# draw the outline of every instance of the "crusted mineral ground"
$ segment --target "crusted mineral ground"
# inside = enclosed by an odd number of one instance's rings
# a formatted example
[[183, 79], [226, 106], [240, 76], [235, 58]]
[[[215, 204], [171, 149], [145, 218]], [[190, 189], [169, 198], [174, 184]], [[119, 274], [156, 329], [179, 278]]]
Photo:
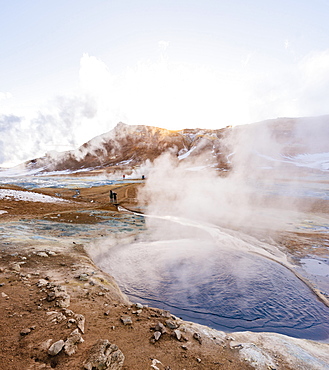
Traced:
[[[2, 369], [89, 369], [99, 365], [109, 369], [125, 369], [129, 370], [156, 369], [178, 370], [187, 369], [292, 369], [329, 369], [329, 344], [292, 338], [275, 333], [225, 333], [200, 325], [184, 321], [160, 309], [131, 304], [121, 292], [113, 278], [99, 269], [86, 253], [86, 246], [69, 238], [22, 240], [16, 228], [8, 238], [2, 238], [0, 252], [0, 336], [1, 340], [0, 363]], [[0, 209], [7, 212], [0, 215], [2, 223], [15, 222], [23, 218], [31, 220], [40, 219], [50, 220], [55, 217], [65, 222], [93, 223], [98, 221], [89, 213], [76, 215], [79, 209], [106, 209], [115, 211], [115, 207], [108, 204], [108, 188], [100, 187], [96, 189], [82, 189], [79, 199], [69, 203], [41, 203], [8, 199], [0, 200]], [[129, 200], [134, 198], [134, 187], [129, 186], [116, 189], [120, 197], [129, 205]], [[283, 239], [287, 247], [297, 248], [295, 236]], [[55, 189], [49, 189], [43, 194], [54, 195]], [[64, 190], [61, 198], [71, 198], [73, 194], [66, 194]], [[307, 246], [306, 242], [300, 246], [300, 254]]]

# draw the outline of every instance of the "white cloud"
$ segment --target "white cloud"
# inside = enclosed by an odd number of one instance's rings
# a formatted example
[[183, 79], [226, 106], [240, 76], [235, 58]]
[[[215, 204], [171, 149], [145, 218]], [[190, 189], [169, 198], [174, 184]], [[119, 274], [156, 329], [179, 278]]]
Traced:
[[248, 122], [248, 113], [245, 87], [241, 75], [235, 74], [225, 74], [200, 66], [176, 65], [163, 61], [158, 63], [139, 64], [137, 68], [127, 70], [122, 82], [121, 104], [130, 122], [153, 125], [175, 129], [187, 127], [209, 127], [217, 128], [233, 124]]
[[298, 95], [298, 110], [304, 115], [320, 115], [329, 113], [329, 50], [318, 52], [313, 52], [308, 55], [299, 62], [298, 67], [299, 88]]
[[283, 64], [275, 60], [259, 60], [257, 66], [249, 78], [250, 105], [252, 121], [255, 121], [282, 116], [317, 116], [329, 113], [329, 50], [318, 52], [313, 52], [303, 57], [298, 59], [293, 55], [289, 63]]
[[112, 86], [112, 78], [109, 70], [106, 64], [102, 61], [94, 56], [92, 56], [85, 54], [81, 57], [80, 63], [79, 78], [82, 91], [97, 96], [102, 96], [106, 94], [110, 93]]
[[314, 52], [308, 55], [300, 62], [299, 67], [303, 81], [303, 83], [310, 87], [319, 87], [325, 84], [328, 84], [329, 80], [329, 50], [318, 52]]
[[9, 92], [1, 92], [0, 90], [0, 101], [3, 100], [9, 99], [12, 98], [12, 94]]
[[[80, 88], [75, 95], [58, 97], [50, 101], [46, 107], [37, 107], [31, 117], [13, 108], [13, 104], [2, 104], [0, 115], [0, 163], [18, 163], [24, 160], [42, 155], [47, 151], [73, 149], [95, 136], [109, 131], [120, 121], [132, 124], [143, 124], [175, 129], [199, 127], [218, 128], [228, 125], [242, 124], [280, 116], [296, 116], [319, 115], [328, 113], [329, 101], [329, 50], [312, 53], [299, 60], [294, 59], [288, 63], [284, 64], [272, 59], [263, 59], [255, 53], [249, 53], [245, 63], [241, 63], [241, 70], [214, 69], [200, 65], [172, 63], [161, 54], [158, 61], [142, 62], [115, 75], [111, 71], [110, 67], [97, 57], [84, 54], [81, 59], [79, 72]], [[4, 102], [13, 102], [10, 93], [2, 92], [0, 98]], [[169, 46], [168, 42], [160, 41], [159, 46], [164, 53]]]
[[169, 41], [162, 41], [164, 40], [160, 41], [159, 40], [158, 44], [161, 51], [166, 51], [170, 43]]

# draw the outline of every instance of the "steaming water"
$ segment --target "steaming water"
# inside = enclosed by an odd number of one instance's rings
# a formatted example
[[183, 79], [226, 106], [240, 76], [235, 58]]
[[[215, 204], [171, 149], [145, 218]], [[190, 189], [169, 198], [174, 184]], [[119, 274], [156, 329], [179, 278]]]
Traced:
[[307, 285], [300, 280], [288, 269], [268, 257], [279, 260], [281, 256], [276, 256], [275, 251], [262, 253], [258, 245], [253, 246], [238, 237], [220, 232], [221, 239], [216, 239], [216, 229], [213, 234], [215, 238], [203, 239], [180, 239], [156, 241], [142, 241], [114, 247], [95, 258], [95, 262], [104, 270], [112, 274], [121, 288], [133, 302], [140, 302], [168, 310], [172, 313], [187, 320], [201, 323], [220, 330], [231, 331], [241, 331], [246, 330], [276, 332], [296, 337], [318, 340], [329, 340], [329, 308], [319, 301]]
[[[122, 242], [119, 247], [114, 247], [94, 256], [95, 262], [102, 268], [113, 275], [124, 292], [134, 301], [138, 301], [169, 310], [178, 316], [222, 330], [231, 331], [247, 330], [276, 332], [297, 337], [329, 341], [329, 309], [321, 303], [308, 287], [289, 270], [275, 261], [286, 263], [284, 256], [274, 249], [263, 243], [247, 241], [207, 225], [202, 225], [179, 219], [173, 220], [183, 225], [206, 230], [211, 237], [199, 239], [192, 238], [165, 240], [145, 240], [144, 218], [130, 214], [114, 214], [98, 211], [99, 223], [92, 225], [69, 224], [64, 222], [38, 220], [30, 221], [10, 222], [0, 225], [0, 240], [2, 248], [14, 249], [22, 242], [41, 241], [45, 243], [61, 240], [89, 243], [96, 238], [104, 240], [103, 236], [119, 233], [124, 236], [127, 232], [142, 233], [144, 240], [126, 243]], [[68, 188], [108, 185], [119, 181], [89, 177], [83, 178], [64, 176], [62, 177], [42, 177], [2, 178], [0, 182], [5, 184], [12, 183], [27, 188], [47, 187]], [[317, 223], [306, 221], [298, 227], [314, 230], [329, 230], [329, 224]], [[306, 259], [302, 262], [310, 274], [315, 267], [313, 262]], [[327, 269], [322, 261], [320, 279], [327, 279]]]

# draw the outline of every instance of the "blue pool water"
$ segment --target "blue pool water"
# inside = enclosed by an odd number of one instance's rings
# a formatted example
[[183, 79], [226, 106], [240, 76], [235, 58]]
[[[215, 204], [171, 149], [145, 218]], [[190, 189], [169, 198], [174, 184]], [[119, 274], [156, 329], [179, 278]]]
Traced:
[[169, 241], [141, 242], [113, 248], [95, 260], [100, 267], [113, 275], [121, 288], [133, 301], [165, 309], [186, 320], [197, 322], [220, 330], [231, 331], [241, 331], [246, 330], [276, 332], [296, 337], [317, 340], [329, 340], [329, 308], [319, 301], [310, 289], [289, 270], [280, 264], [263, 257], [234, 250], [222, 249], [209, 241], [181, 240], [171, 240]]

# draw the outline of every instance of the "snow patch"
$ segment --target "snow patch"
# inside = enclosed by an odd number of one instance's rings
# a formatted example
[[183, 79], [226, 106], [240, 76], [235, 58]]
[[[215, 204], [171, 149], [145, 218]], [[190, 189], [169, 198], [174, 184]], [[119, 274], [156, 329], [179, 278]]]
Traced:
[[[0, 199], [9, 199], [13, 198], [16, 201], [28, 201], [33, 202], [54, 203], [69, 203], [70, 201], [49, 196], [38, 193], [27, 191], [21, 191], [6, 189], [0, 189]], [[1, 211], [4, 212], [6, 211]]]
[[329, 170], [329, 154], [328, 152], [325, 152], [321, 153], [316, 153], [310, 154], [308, 153], [296, 155], [297, 156], [285, 157], [288, 159], [294, 164], [297, 166], [302, 167], [306, 167], [314, 169], [324, 170], [325, 171]]
[[1, 210], [0, 211], [0, 215], [3, 214], [9, 213], [7, 211]]
[[196, 148], [196, 146], [193, 147], [188, 151], [183, 154], [179, 155], [178, 158], [180, 160], [187, 158]]
[[329, 152], [317, 153], [310, 154], [310, 153], [299, 154], [294, 156], [283, 156], [280, 158], [276, 158], [257, 152], [259, 151], [254, 151], [258, 156], [265, 159], [273, 162], [288, 163], [296, 166], [297, 167], [302, 167], [320, 170], [323, 171], [329, 171]]

